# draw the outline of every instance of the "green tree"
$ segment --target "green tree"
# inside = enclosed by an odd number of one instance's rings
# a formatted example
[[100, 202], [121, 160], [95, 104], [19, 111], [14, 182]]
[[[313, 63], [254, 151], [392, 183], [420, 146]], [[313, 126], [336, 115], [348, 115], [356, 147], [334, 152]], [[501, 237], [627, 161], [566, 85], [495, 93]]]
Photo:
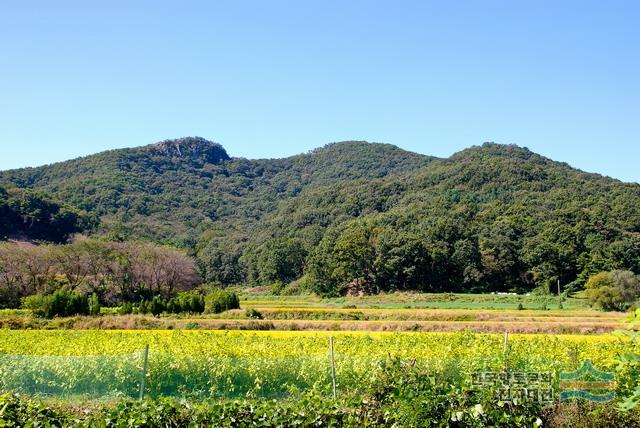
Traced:
[[241, 308], [238, 296], [232, 292], [224, 290], [215, 290], [206, 294], [204, 300], [205, 305], [204, 312], [207, 313], [220, 313], [228, 310]]
[[250, 252], [243, 257], [243, 264], [248, 266], [247, 273], [247, 277], [249, 281], [261, 284], [271, 284], [277, 282], [288, 283], [302, 276], [303, 271], [307, 254], [306, 250], [303, 244], [300, 240], [293, 238], [286, 239], [275, 239], [269, 240], [260, 246], [254, 251]]
[[374, 264], [378, 289], [386, 291], [407, 290], [428, 290], [430, 286], [431, 260], [429, 251], [422, 239], [417, 234], [399, 233], [392, 229], [385, 229], [376, 240]]
[[586, 284], [586, 291], [589, 301], [593, 306], [603, 310], [610, 311], [616, 310], [623, 311], [632, 306], [640, 296], [640, 278], [630, 271], [612, 271], [610, 272], [601, 272], [591, 277]]

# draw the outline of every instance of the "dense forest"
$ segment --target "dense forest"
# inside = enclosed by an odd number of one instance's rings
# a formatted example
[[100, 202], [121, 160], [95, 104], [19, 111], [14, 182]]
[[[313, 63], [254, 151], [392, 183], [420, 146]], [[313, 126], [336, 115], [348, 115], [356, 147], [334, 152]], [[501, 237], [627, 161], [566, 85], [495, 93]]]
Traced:
[[98, 222], [97, 217], [62, 203], [50, 197], [45, 193], [28, 189], [8, 188], [0, 187], [0, 240], [11, 238], [22, 240], [44, 241], [58, 243], [65, 242], [72, 234], [87, 231], [96, 226]]
[[[144, 240], [180, 247], [195, 258], [203, 280], [224, 285], [243, 283], [272, 286], [281, 291], [305, 288], [324, 295], [402, 290], [443, 291], [525, 291], [554, 288], [559, 279], [563, 287], [582, 288], [590, 276], [602, 271], [625, 270], [640, 273], [640, 186], [577, 170], [516, 146], [489, 143], [469, 148], [444, 160], [408, 152], [390, 145], [361, 142], [334, 143], [308, 153], [283, 159], [250, 160], [230, 157], [221, 145], [199, 138], [184, 138], [138, 148], [115, 150], [48, 166], [0, 172], [0, 184], [11, 190], [0, 193], [0, 211], [17, 204], [6, 202], [9, 192], [46, 195], [76, 208], [61, 208], [61, 213], [74, 212], [73, 228], [66, 228], [51, 241], [59, 241], [70, 233], [83, 230], [106, 241]], [[99, 225], [92, 223], [90, 215], [100, 219]]]
[[293, 198], [306, 188], [319, 185], [382, 177], [389, 174], [413, 172], [427, 164], [432, 158], [407, 152], [390, 145], [351, 142], [330, 145], [308, 154], [283, 159], [263, 160], [231, 159], [222, 146], [200, 138], [183, 138], [137, 148], [114, 150], [48, 166], [0, 172], [0, 182], [16, 187], [40, 189], [69, 204], [100, 216], [103, 230], [125, 239], [140, 237], [183, 247], [194, 247], [202, 232], [215, 226], [232, 224], [247, 231], [267, 214], [275, 209], [280, 201]]

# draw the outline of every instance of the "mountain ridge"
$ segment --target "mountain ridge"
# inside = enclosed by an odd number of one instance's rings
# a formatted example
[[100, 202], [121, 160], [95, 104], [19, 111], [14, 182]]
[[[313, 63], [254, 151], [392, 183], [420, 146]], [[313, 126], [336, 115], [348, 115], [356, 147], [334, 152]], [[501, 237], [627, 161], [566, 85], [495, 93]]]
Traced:
[[342, 294], [355, 284], [376, 291], [403, 289], [431, 291], [470, 291], [527, 290], [556, 282], [583, 284], [591, 273], [604, 269], [623, 268], [640, 272], [640, 185], [578, 170], [517, 146], [489, 143], [464, 149], [447, 158], [437, 158], [406, 151], [392, 145], [357, 141], [333, 143], [306, 153], [278, 159], [250, 159], [230, 157], [223, 146], [198, 137], [188, 137], [135, 148], [115, 150], [44, 167], [0, 172], [0, 184], [33, 188], [101, 218], [97, 234], [108, 239], [142, 239], [185, 247], [197, 258], [203, 276], [210, 282], [268, 284], [306, 279], [319, 294]]
[[[186, 233], [184, 223], [189, 227], [225, 216], [233, 215], [241, 199], [252, 198], [251, 207], [243, 207], [245, 217], [259, 218], [263, 212], [270, 211], [278, 200], [296, 195], [306, 187], [340, 181], [376, 178], [390, 174], [412, 171], [432, 161], [431, 157], [411, 153], [390, 145], [355, 142], [343, 142], [330, 144], [311, 152], [278, 159], [250, 159], [230, 157], [221, 145], [198, 137], [188, 137], [183, 139], [167, 140], [139, 147], [111, 150], [59, 163], [33, 168], [0, 171], [0, 184], [44, 190], [83, 210], [94, 212], [103, 218], [105, 225], [129, 222], [118, 218], [121, 214], [127, 217], [136, 216], [150, 219], [144, 227], [147, 231], [136, 231], [135, 235], [149, 235], [155, 240], [171, 242], [171, 226], [183, 229], [179, 234]], [[184, 213], [173, 214], [176, 204], [185, 208]], [[179, 156], [180, 146], [186, 147], [188, 156]], [[174, 200], [167, 200], [163, 195], [171, 194]], [[173, 223], [167, 227], [156, 221]], [[152, 232], [155, 227], [159, 227], [159, 233]], [[188, 205], [195, 205], [194, 210], [189, 210]], [[168, 241], [158, 235], [169, 236]]]
[[109, 149], [43, 165], [29, 166], [0, 170], [2, 174], [20, 171], [29, 171], [56, 166], [62, 164], [86, 160], [98, 156], [105, 156], [117, 154], [125, 154], [134, 152], [160, 153], [168, 157], [184, 157], [177, 153], [181, 145], [188, 148], [190, 153], [194, 150], [206, 151], [207, 149], [214, 148], [223, 152], [224, 160], [237, 160], [241, 159], [252, 161], [275, 161], [309, 156], [345, 147], [355, 147], [365, 145], [385, 147], [405, 153], [409, 153], [421, 157], [437, 159], [437, 157], [410, 151], [388, 143], [370, 142], [363, 140], [348, 140], [332, 142], [310, 150], [282, 157], [262, 157], [252, 158], [241, 156], [230, 156], [223, 145], [214, 141], [198, 136], [160, 140], [162, 141], [137, 146]]
[[524, 146], [508, 143], [485, 142], [481, 144], [475, 144], [455, 152], [447, 157], [439, 157], [403, 149], [398, 146], [389, 143], [371, 142], [363, 140], [349, 140], [332, 142], [307, 151], [278, 158], [274, 157], [252, 158], [228, 155], [225, 147], [219, 143], [198, 136], [169, 139], [138, 146], [110, 149], [91, 154], [76, 157], [43, 165], [4, 169], [0, 171], [0, 175], [37, 170], [56, 166], [62, 164], [80, 162], [98, 156], [113, 154], [124, 154], [137, 151], [158, 152], [171, 157], [171, 152], [176, 145], [195, 142], [205, 147], [212, 146], [221, 151], [223, 160], [278, 161], [312, 155], [338, 147], [360, 145], [367, 145], [384, 146], [415, 155], [435, 160], [455, 160], [470, 153], [479, 152], [486, 154], [509, 156], [517, 152], [521, 153], [523, 160], [528, 160], [532, 157], [563, 165], [581, 173], [610, 179], [621, 183], [636, 185], [640, 183], [633, 181], [627, 181], [594, 171], [585, 171], [564, 161], [557, 161], [537, 153]]

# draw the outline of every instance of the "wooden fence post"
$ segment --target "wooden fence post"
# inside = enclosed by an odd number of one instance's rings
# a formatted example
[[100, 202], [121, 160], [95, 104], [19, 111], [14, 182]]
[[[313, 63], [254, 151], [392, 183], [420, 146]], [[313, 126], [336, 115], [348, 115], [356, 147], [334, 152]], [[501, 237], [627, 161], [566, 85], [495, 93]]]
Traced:
[[141, 374], [140, 389], [139, 399], [141, 400], [144, 398], [145, 388], [146, 376], [147, 372], [148, 360], [149, 345], [147, 344], [145, 347], [143, 354], [143, 365]]
[[335, 368], [334, 347], [334, 339], [332, 335], [330, 338], [330, 349], [331, 365], [332, 383], [333, 391], [333, 395], [334, 401], [336, 398], [336, 373]]
[[506, 373], [508, 369], [507, 364], [508, 343], [508, 333], [509, 332], [505, 331], [504, 336], [503, 352], [504, 366], [504, 370]]

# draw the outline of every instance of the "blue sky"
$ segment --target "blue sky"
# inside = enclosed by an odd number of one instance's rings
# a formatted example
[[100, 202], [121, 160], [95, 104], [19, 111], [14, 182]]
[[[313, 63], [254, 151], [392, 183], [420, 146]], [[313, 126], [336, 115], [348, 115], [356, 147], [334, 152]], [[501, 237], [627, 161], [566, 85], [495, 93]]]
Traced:
[[72, 2], [4, 1], [0, 16], [0, 169], [44, 164], [114, 148], [142, 145], [169, 138], [198, 135], [222, 143], [232, 156], [279, 157], [303, 152], [330, 142], [353, 139], [391, 143], [415, 152], [443, 156], [484, 141], [517, 144], [585, 170], [602, 173], [627, 181], [640, 181], [640, 2], [634, 1], [346, 1], [145, 1]]

